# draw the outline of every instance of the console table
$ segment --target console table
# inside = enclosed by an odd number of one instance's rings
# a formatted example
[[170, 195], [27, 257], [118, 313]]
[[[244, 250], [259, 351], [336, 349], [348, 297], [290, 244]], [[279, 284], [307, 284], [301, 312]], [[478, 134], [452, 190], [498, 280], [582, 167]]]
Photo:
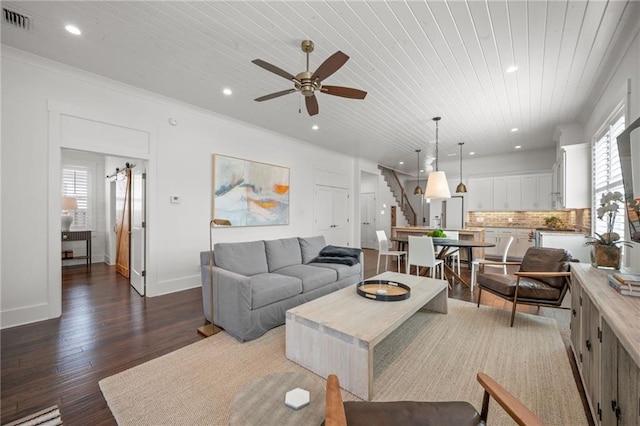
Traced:
[[86, 259], [88, 268], [91, 266], [91, 230], [80, 230], [76, 231], [61, 231], [61, 242], [72, 241], [86, 241], [86, 251], [84, 256], [74, 256], [73, 258], [63, 259], [61, 260], [80, 259]]
[[640, 425], [640, 327], [638, 323], [640, 316], [640, 297], [625, 296], [618, 293], [607, 284], [607, 275], [616, 272], [597, 269], [586, 263], [571, 263], [572, 277], [571, 345], [592, 414], [596, 425]]

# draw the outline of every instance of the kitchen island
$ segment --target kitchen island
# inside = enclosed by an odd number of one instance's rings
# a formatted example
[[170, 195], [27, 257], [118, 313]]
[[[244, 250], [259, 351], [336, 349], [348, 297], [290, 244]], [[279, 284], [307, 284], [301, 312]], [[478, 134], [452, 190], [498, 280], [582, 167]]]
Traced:
[[[433, 231], [437, 228], [429, 227], [396, 226], [391, 228], [391, 238], [405, 238], [409, 236], [421, 236], [425, 235], [429, 232]], [[478, 241], [485, 241], [485, 229], [478, 227], [469, 227], [462, 229], [450, 229], [453, 231], [459, 231], [459, 240]], [[473, 248], [473, 258], [476, 259], [485, 257], [484, 248]], [[467, 261], [466, 249], [460, 252], [461, 257], [461, 261]]]

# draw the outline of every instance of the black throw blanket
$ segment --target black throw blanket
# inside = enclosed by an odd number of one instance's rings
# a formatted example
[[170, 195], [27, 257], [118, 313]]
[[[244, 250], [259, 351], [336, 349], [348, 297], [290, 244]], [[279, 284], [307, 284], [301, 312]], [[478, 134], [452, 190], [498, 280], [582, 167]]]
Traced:
[[312, 262], [321, 263], [334, 263], [343, 264], [351, 266], [359, 263], [361, 249], [356, 248], [328, 245], [322, 249], [317, 257], [312, 260]]

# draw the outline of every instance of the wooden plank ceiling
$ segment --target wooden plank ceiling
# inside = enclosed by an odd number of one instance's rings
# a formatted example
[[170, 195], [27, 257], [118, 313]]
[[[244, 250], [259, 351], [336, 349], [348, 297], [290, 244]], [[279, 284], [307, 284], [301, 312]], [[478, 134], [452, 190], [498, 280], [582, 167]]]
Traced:
[[[555, 126], [584, 121], [615, 61], [620, 59], [628, 33], [637, 28], [639, 2], [633, 1], [344, 1], [276, 1], [198, 1], [113, 1], [2, 1], [2, 7], [27, 15], [32, 21], [28, 32], [2, 22], [2, 43], [23, 50], [350, 155], [362, 157], [414, 175], [416, 171], [415, 149], [423, 149], [423, 162], [433, 162], [435, 126], [430, 118], [440, 115], [440, 162], [459, 152], [457, 142], [464, 142], [465, 155], [487, 156], [512, 152], [519, 145], [523, 151], [551, 148]], [[358, 88], [369, 92], [365, 100], [352, 100], [319, 93], [320, 114], [310, 118], [306, 113], [302, 96], [296, 93], [259, 103], [253, 98], [291, 88], [292, 83], [251, 63], [257, 57], [294, 74], [305, 70], [305, 55], [299, 47], [302, 40], [311, 39], [316, 45], [310, 59], [310, 71], [339, 49], [351, 59], [323, 83]], [[63, 29], [70, 22], [82, 29], [82, 36], [72, 36]], [[221, 94], [224, 87], [233, 89], [232, 97]], [[519, 68], [513, 73], [504, 72], [513, 64]]]

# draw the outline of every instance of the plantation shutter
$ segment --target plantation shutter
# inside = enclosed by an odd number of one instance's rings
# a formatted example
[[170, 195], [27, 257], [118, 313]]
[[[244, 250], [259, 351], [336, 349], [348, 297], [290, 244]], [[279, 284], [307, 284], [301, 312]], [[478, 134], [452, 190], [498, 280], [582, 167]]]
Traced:
[[90, 229], [90, 225], [88, 208], [89, 192], [89, 174], [88, 169], [72, 167], [64, 167], [62, 171], [62, 188], [63, 196], [71, 196], [76, 198], [78, 210], [68, 212], [73, 216], [72, 229]]
[[[607, 233], [606, 222], [598, 219], [595, 212], [600, 205], [600, 200], [603, 194], [610, 191], [615, 192], [617, 191], [624, 195], [624, 190], [622, 176], [622, 171], [616, 138], [625, 128], [625, 116], [618, 113], [605, 129], [593, 146], [592, 156], [593, 196], [592, 200], [594, 232], [600, 234]], [[625, 209], [621, 208], [618, 213], [613, 230], [624, 239], [626, 222]]]

